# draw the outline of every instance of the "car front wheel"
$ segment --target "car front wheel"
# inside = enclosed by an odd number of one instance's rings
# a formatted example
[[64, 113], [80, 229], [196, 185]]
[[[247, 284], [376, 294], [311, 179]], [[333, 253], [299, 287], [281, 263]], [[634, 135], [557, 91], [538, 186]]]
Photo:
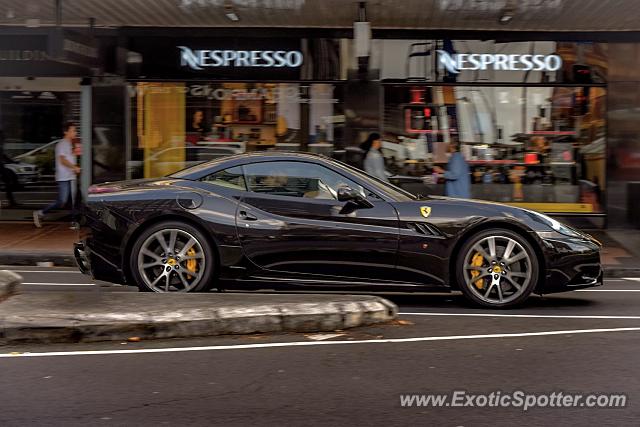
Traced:
[[525, 301], [536, 287], [539, 276], [539, 264], [536, 253], [530, 243], [520, 235], [512, 231], [504, 229], [493, 229], [480, 232], [470, 237], [462, 247], [456, 263], [456, 275], [459, 287], [467, 299], [477, 305], [494, 308], [505, 308], [517, 305]]
[[213, 250], [204, 235], [196, 228], [188, 224], [177, 222], [164, 222], [155, 225], [144, 231], [137, 239], [132, 249], [130, 260], [130, 267], [133, 275], [141, 291], [166, 292], [198, 292], [208, 290], [214, 275], [215, 261]]

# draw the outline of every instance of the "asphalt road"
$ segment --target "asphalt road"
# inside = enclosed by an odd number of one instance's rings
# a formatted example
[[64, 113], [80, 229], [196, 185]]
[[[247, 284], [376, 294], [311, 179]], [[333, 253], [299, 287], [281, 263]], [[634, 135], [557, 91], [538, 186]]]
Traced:
[[[637, 280], [609, 280], [603, 288], [533, 299], [523, 308], [497, 312], [469, 308], [458, 295], [384, 295], [400, 305], [400, 322], [316, 336], [299, 334], [265, 335], [140, 342], [0, 347], [0, 426], [47, 425], [399, 425], [428, 424], [458, 426], [491, 425], [638, 425], [640, 414], [640, 309], [640, 284]], [[503, 395], [519, 391], [528, 394], [574, 393], [583, 395], [607, 393], [626, 394], [625, 408], [553, 407], [492, 407], [477, 396], [499, 392]], [[25, 291], [44, 292], [61, 289], [83, 292], [127, 292], [135, 289], [91, 282], [85, 276], [62, 269], [19, 268], [26, 281]], [[447, 394], [447, 407], [401, 407], [401, 394]], [[474, 397], [475, 406], [453, 407], [450, 393], [463, 390]]]

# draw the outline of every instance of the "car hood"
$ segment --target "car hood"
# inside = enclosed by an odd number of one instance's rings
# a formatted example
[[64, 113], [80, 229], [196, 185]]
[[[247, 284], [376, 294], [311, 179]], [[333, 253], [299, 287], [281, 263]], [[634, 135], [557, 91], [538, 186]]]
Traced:
[[543, 221], [538, 213], [525, 209], [494, 202], [471, 199], [461, 199], [437, 196], [427, 196], [414, 201], [394, 203], [401, 221], [418, 222], [428, 222], [434, 225], [445, 228], [465, 228], [476, 224], [480, 222], [497, 221], [513, 223], [532, 231], [550, 230], [548, 224]]

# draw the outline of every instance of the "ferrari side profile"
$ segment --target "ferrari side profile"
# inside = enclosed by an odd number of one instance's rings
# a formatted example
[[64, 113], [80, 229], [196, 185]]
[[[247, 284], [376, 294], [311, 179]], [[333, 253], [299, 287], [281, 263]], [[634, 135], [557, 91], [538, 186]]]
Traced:
[[545, 294], [603, 285], [603, 273], [600, 263], [600, 244], [594, 238], [537, 212], [496, 203], [431, 196], [417, 197], [339, 161], [307, 153], [264, 152], [231, 156], [196, 165], [163, 178], [116, 182], [92, 186], [84, 209], [83, 240], [75, 244], [75, 255], [80, 269], [96, 279], [136, 286], [142, 291], [165, 292], [201, 292], [213, 289], [286, 289], [394, 291], [460, 291], [474, 304], [495, 309], [519, 305], [533, 293]]

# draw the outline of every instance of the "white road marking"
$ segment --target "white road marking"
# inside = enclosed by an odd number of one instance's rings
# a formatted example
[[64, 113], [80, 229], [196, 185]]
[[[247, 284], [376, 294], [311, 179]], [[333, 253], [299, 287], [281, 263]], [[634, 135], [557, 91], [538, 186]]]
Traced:
[[10, 270], [17, 273], [58, 273], [77, 274], [83, 274], [79, 271], [75, 270], [12, 270], [14, 269]]
[[94, 286], [97, 284], [91, 283], [60, 283], [40, 282], [23, 282], [22, 285], [28, 285], [55, 286]]
[[640, 327], [627, 327], [625, 328], [612, 328], [590, 329], [543, 331], [535, 332], [491, 334], [473, 335], [437, 336], [406, 338], [336, 341], [301, 341], [274, 343], [266, 343], [188, 347], [153, 348], [149, 349], [109, 350], [75, 351], [40, 352], [26, 352], [0, 353], [0, 358], [70, 356], [91, 355], [131, 354], [152, 353], [165, 353], [199, 351], [234, 350], [243, 349], [301, 347], [328, 345], [380, 344], [393, 343], [406, 343], [440, 341], [447, 341], [477, 339], [510, 338], [581, 334], [613, 332], [640, 332]]
[[578, 289], [580, 290], [575, 290], [575, 292], [640, 292], [640, 289]]
[[601, 315], [556, 315], [534, 314], [503, 314], [481, 313], [452, 313], [430, 312], [400, 312], [399, 315], [432, 316], [470, 317], [494, 317], [517, 318], [539, 318], [562, 319], [605, 319], [640, 320], [640, 316], [623, 316]]
[[319, 341], [330, 339], [345, 335], [345, 333], [336, 333], [332, 334], [326, 333], [316, 333], [314, 334], [305, 334], [305, 337], [312, 340]]

